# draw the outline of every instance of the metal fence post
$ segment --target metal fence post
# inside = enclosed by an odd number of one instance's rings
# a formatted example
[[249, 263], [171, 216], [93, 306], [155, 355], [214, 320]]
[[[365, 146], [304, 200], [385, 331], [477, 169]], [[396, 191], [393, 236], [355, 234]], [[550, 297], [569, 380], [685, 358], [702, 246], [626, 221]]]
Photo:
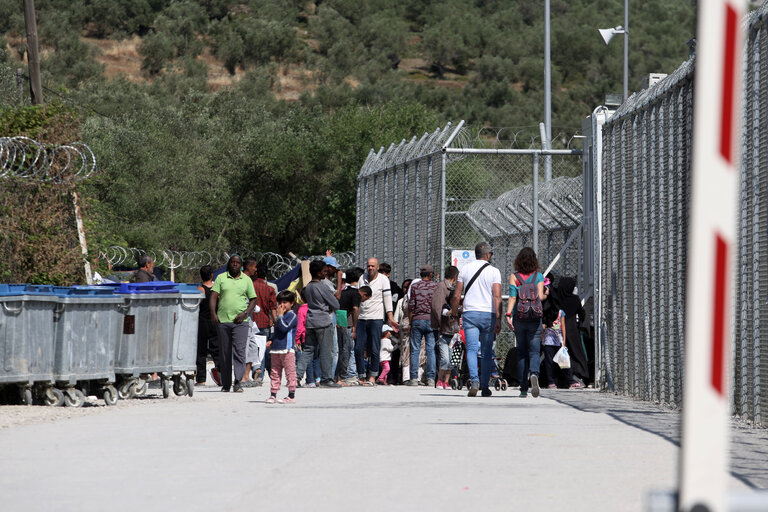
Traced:
[[539, 174], [539, 153], [533, 153], [533, 179], [532, 202], [532, 212], [533, 210], [532, 219], [532, 249], [538, 254], [539, 222], [538, 200]]
[[446, 215], [447, 209], [446, 186], [446, 177], [447, 155], [444, 151], [441, 155], [441, 180], [440, 184], [441, 192], [441, 203], [440, 226], [440, 259], [441, 257], [440, 267], [444, 266], [446, 261], [450, 262], [450, 259], [447, 254], [446, 249]]

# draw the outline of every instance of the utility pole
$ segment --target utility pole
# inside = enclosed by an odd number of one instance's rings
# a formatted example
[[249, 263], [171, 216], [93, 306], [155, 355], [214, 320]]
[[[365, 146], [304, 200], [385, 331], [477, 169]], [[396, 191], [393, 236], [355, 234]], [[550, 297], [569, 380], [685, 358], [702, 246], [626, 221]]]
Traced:
[[34, 0], [24, 0], [24, 13], [25, 19], [27, 44], [26, 42], [30, 82], [31, 100], [32, 104], [43, 104], [43, 99], [40, 72], [40, 67], [36, 18], [35, 13]]

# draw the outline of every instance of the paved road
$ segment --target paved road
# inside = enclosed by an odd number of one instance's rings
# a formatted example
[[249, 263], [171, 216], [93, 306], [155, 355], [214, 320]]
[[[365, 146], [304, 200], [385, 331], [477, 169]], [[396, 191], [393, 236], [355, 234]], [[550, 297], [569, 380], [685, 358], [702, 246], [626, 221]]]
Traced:
[[[541, 399], [519, 399], [515, 390], [469, 399], [464, 392], [402, 387], [327, 389], [299, 389], [296, 404], [266, 405], [267, 388], [249, 388], [242, 394], [222, 394], [215, 387], [198, 388], [194, 396], [163, 400], [154, 390], [146, 397], [109, 408], [92, 406], [77, 410], [33, 408], [46, 411], [43, 418], [8, 423], [0, 431], [0, 509], [32, 511], [127, 511], [163, 509], [191, 511], [232, 510], [400, 510], [560, 510], [642, 510], [646, 491], [674, 488], [678, 450], [675, 430], [678, 415], [647, 404], [590, 391], [545, 391]], [[736, 465], [731, 488], [765, 487], [768, 470], [768, 435], [745, 431], [744, 455]]]

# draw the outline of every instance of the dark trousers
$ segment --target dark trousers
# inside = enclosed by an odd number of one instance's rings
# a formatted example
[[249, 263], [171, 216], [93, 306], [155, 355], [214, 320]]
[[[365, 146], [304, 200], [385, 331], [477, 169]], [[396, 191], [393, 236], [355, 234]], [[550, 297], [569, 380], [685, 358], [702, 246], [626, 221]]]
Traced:
[[566, 387], [575, 382], [571, 368], [562, 369], [552, 360], [561, 347], [557, 346], [544, 345], [542, 346], [544, 353], [543, 369], [545, 374], [545, 379], [542, 380], [544, 385], [554, 384], [560, 387]]
[[206, 381], [206, 369], [207, 357], [209, 353], [218, 368], [219, 353], [218, 340], [216, 333], [217, 330], [208, 325], [200, 324], [197, 337], [197, 348], [196, 365], [197, 369], [196, 378], [196, 382], [203, 383]]
[[529, 321], [521, 321], [515, 318], [513, 322], [516, 341], [516, 345], [518, 349], [518, 374], [520, 382], [520, 392], [527, 392], [529, 387], [529, 373], [539, 376], [542, 327], [541, 320], [531, 322]]
[[247, 321], [239, 324], [231, 323], [220, 323], [218, 326], [220, 353], [219, 367], [221, 378], [222, 387], [229, 388], [232, 384], [232, 379], [233, 361], [234, 363], [234, 382], [240, 382], [244, 375], [247, 340], [250, 328]]

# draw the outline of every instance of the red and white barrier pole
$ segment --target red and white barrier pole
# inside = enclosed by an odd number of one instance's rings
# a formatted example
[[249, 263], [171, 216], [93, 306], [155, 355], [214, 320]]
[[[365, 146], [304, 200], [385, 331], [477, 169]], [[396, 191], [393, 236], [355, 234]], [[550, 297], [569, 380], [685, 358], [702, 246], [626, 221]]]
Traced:
[[699, 0], [695, 78], [695, 95], [693, 125], [693, 154], [691, 174], [691, 201], [686, 290], [685, 343], [685, 377], [682, 410], [682, 427], [678, 510], [686, 512], [713, 512], [726, 510], [727, 503], [729, 427], [731, 412], [729, 396], [731, 357], [732, 314], [734, 267], [737, 257], [736, 245], [738, 206], [740, 130], [742, 111], [742, 49], [744, 37], [742, 23], [746, 8], [745, 0]]

